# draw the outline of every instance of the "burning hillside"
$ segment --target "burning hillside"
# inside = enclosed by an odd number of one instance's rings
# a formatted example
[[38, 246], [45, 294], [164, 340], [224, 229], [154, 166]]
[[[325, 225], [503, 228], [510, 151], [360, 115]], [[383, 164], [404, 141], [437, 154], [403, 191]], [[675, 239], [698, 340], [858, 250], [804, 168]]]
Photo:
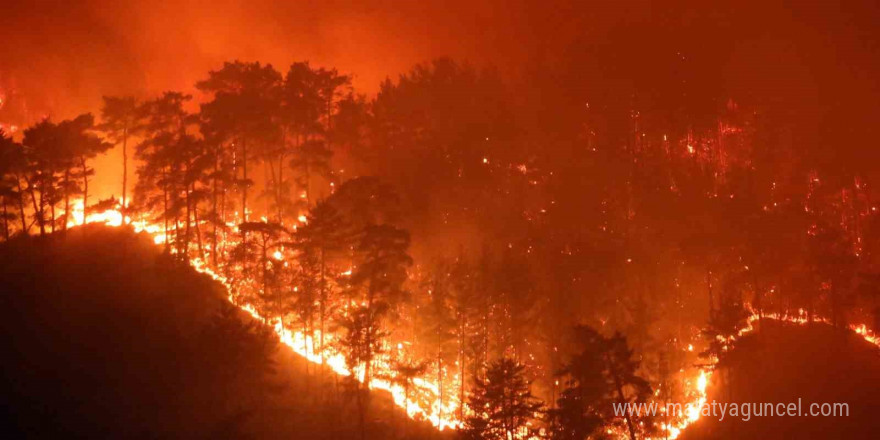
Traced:
[[[270, 330], [228, 304], [225, 287], [162, 254], [146, 236], [135, 236], [128, 231], [90, 225], [45, 239], [17, 239], [0, 245], [1, 279], [5, 291], [1, 323], [6, 361], [0, 369], [0, 386], [5, 410], [0, 425], [9, 438], [49, 438], [59, 436], [110, 437], [235, 437], [331, 439], [358, 435], [354, 406], [337, 397], [345, 393], [343, 381], [319, 380], [317, 373], [299, 358], [278, 347], [277, 340]], [[375, 396], [374, 404], [398, 423], [371, 426], [371, 431], [388, 438], [407, 431], [412, 438], [429, 438], [431, 425], [403, 424], [385, 396]], [[325, 389], [323, 399], [314, 392]]]
[[[170, 263], [194, 268], [223, 286], [223, 300], [235, 305], [301, 359], [315, 387], [302, 392], [333, 407], [345, 407], [347, 420], [358, 427], [339, 437], [406, 438], [408, 426], [432, 425], [437, 435], [479, 439], [677, 438], [707, 423], [701, 410], [731, 378], [751, 374], [752, 363], [732, 361], [748, 354], [764, 328], [784, 323], [807, 334], [831, 328], [827, 338], [880, 343], [880, 219], [875, 147], [878, 107], [877, 5], [859, 0], [838, 6], [747, 1], [734, 6], [686, 1], [659, 7], [639, 1], [597, 6], [576, 2], [393, 2], [377, 5], [268, 1], [207, 5], [184, 2], [117, 5], [91, 0], [75, 5], [13, 5], [5, 11], [0, 46], [0, 238], [9, 244], [67, 236], [88, 223], [98, 223], [139, 233]], [[648, 415], [616, 411], [619, 406], [674, 404], [688, 409]], [[407, 423], [390, 422], [380, 396], [388, 396]], [[769, 345], [803, 341], [768, 335]], [[773, 424], [759, 424], [773, 438]]]

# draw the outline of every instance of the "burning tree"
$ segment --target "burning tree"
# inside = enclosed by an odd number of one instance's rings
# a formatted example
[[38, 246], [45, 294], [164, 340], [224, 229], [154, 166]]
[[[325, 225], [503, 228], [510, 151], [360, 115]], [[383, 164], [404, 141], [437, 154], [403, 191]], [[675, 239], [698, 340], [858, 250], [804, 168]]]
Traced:
[[364, 366], [364, 381], [369, 383], [375, 348], [380, 342], [374, 339], [380, 332], [381, 321], [387, 314], [395, 309], [406, 293], [402, 286], [407, 278], [406, 268], [413, 263], [407, 252], [409, 245], [409, 233], [390, 225], [372, 225], [366, 227], [362, 233], [357, 248], [357, 262], [350, 279], [355, 295], [355, 313], [362, 317], [357, 321], [366, 326], [363, 331], [364, 339], [360, 358]]
[[112, 97], [104, 96], [101, 112], [102, 123], [98, 127], [114, 145], [122, 144], [122, 171], [121, 210], [124, 222], [128, 203], [127, 195], [128, 175], [128, 141], [130, 137], [137, 136], [143, 129], [143, 109], [134, 97], [129, 96], [121, 97]]
[[[94, 173], [88, 162], [99, 154], [106, 152], [112, 146], [102, 141], [95, 133], [94, 117], [90, 114], [83, 114], [71, 120], [65, 120], [56, 124], [47, 119], [26, 130], [22, 143], [24, 147], [24, 158], [27, 164], [27, 171], [23, 174], [33, 206], [33, 211], [42, 235], [46, 232], [47, 224], [53, 232], [60, 220], [63, 230], [73, 220], [71, 198], [81, 197], [83, 206], [83, 219], [88, 217], [89, 179]], [[63, 201], [64, 213], [60, 216], [56, 215], [56, 205]]]
[[456, 323], [452, 306], [448, 265], [443, 263], [439, 263], [433, 267], [421, 288], [427, 291], [426, 304], [421, 304], [417, 319], [418, 333], [418, 340], [422, 343], [428, 359], [432, 359], [433, 368], [436, 372], [436, 381], [438, 389], [438, 400], [440, 410], [438, 416], [440, 423], [447, 417], [452, 415], [443, 415], [443, 408], [446, 401], [449, 397], [445, 385], [447, 381], [447, 371], [456, 357], [454, 348]]
[[328, 202], [319, 202], [309, 212], [305, 225], [298, 227], [293, 235], [295, 249], [301, 251], [298, 259], [300, 270], [299, 278], [305, 295], [317, 304], [319, 343], [318, 351], [322, 359], [322, 375], [326, 350], [325, 339], [329, 318], [334, 314], [339, 292], [334, 281], [338, 272], [338, 263], [344, 253], [349, 236], [344, 218]]
[[[20, 233], [28, 234], [29, 226], [27, 222], [24, 205], [24, 194], [21, 177], [26, 164], [22, 146], [14, 141], [10, 136], [0, 129], [0, 198], [3, 204], [3, 233], [6, 240], [10, 239], [12, 227], [11, 223], [18, 217], [21, 223]], [[10, 210], [17, 210], [18, 214], [13, 214]]]
[[264, 157], [269, 149], [279, 143], [280, 131], [274, 121], [280, 104], [277, 91], [282, 76], [269, 64], [234, 62], [226, 62], [221, 69], [209, 73], [208, 79], [198, 82], [197, 89], [213, 95], [213, 99], [200, 107], [205, 129], [215, 141], [229, 149], [237, 159], [232, 165], [237, 169], [233, 172], [238, 176], [237, 168], [241, 168], [241, 177], [236, 179], [237, 187], [241, 194], [240, 221], [248, 221], [248, 189], [255, 183], [249, 176], [248, 164], [254, 159]]

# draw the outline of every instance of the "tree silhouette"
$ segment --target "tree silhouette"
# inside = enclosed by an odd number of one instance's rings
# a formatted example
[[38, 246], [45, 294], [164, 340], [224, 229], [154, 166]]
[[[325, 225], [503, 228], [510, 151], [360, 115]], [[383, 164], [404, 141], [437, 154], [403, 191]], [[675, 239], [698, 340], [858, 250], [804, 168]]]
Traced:
[[282, 315], [286, 308], [283, 305], [286, 296], [280, 286], [276, 277], [277, 272], [273, 271], [273, 261], [269, 252], [284, 244], [279, 239], [286, 234], [286, 230], [280, 225], [276, 223], [260, 222], [246, 222], [239, 225], [241, 233], [256, 236], [255, 241], [243, 240], [238, 244], [238, 248], [248, 248], [234, 251], [235, 257], [234, 261], [239, 264], [245, 266], [256, 264], [256, 268], [253, 272], [258, 275], [260, 288], [257, 292], [257, 296], [263, 308], [264, 317], [271, 318]]
[[[550, 412], [552, 439], [577, 439], [589, 437], [602, 427], [614, 425], [619, 415], [614, 412], [614, 404], [623, 407], [645, 402], [651, 395], [651, 388], [647, 380], [637, 374], [640, 362], [634, 359], [625, 337], [618, 333], [606, 338], [588, 326], [577, 326], [574, 330], [576, 343], [580, 349], [564, 365], [557, 374], [564, 380], [564, 388], [557, 402], [557, 407]], [[625, 426], [631, 439], [636, 440], [637, 430], [650, 432], [653, 425], [649, 415], [635, 415], [625, 411], [623, 417]]]
[[371, 224], [396, 223], [401, 215], [400, 199], [392, 187], [377, 177], [367, 176], [362, 176], [347, 181], [341, 185], [332, 196], [326, 200], [350, 222], [352, 229], [361, 229]]
[[[297, 185], [305, 191], [305, 204], [307, 209], [312, 196], [309, 186], [311, 182], [311, 172], [320, 173], [329, 173], [329, 166], [327, 162], [332, 154], [323, 141], [323, 132], [320, 122], [322, 106], [316, 71], [306, 62], [296, 62], [291, 65], [285, 76], [281, 89], [280, 119], [282, 130], [283, 143], [278, 153], [278, 170], [277, 177], [273, 174], [276, 197], [276, 204], [279, 210], [279, 215], [284, 215], [285, 211], [295, 209], [301, 197], [295, 198], [296, 202], [289, 201], [289, 185], [283, 173], [285, 167], [289, 166], [299, 173], [296, 175]], [[285, 163], [285, 157], [292, 154], [293, 158], [289, 163]]]
[[321, 367], [322, 375], [324, 370], [325, 340], [328, 319], [334, 312], [334, 295], [331, 282], [335, 275], [331, 272], [336, 265], [332, 264], [343, 255], [348, 237], [346, 223], [340, 214], [328, 202], [319, 202], [309, 212], [305, 225], [298, 227], [294, 234], [295, 247], [302, 252], [299, 259], [302, 275], [305, 279], [303, 284], [309, 286], [315, 290], [318, 309], [319, 352], [322, 359]]
[[374, 354], [372, 351], [379, 342], [372, 339], [378, 332], [371, 326], [378, 326], [385, 314], [392, 310], [403, 298], [405, 293], [403, 285], [407, 278], [407, 269], [413, 262], [407, 252], [410, 239], [407, 232], [390, 225], [370, 225], [364, 229], [356, 250], [357, 262], [352, 272], [350, 282], [361, 294], [364, 301], [363, 312], [367, 315], [359, 321], [368, 326], [364, 332], [366, 339], [364, 344], [365, 380], [369, 381]]
[[139, 105], [135, 98], [130, 96], [120, 97], [104, 96], [103, 101], [103, 106], [101, 110], [101, 116], [102, 122], [98, 127], [114, 145], [122, 144], [122, 160], [123, 169], [122, 175], [121, 208], [124, 222], [127, 222], [126, 213], [128, 202], [127, 196], [128, 174], [128, 141], [130, 137], [138, 135], [142, 129], [143, 110]]
[[707, 342], [707, 349], [700, 353], [700, 357], [708, 360], [707, 367], [721, 370], [722, 374], [726, 379], [728, 392], [732, 392], [731, 382], [731, 365], [726, 361], [732, 347], [732, 341], [739, 336], [741, 330], [746, 326], [749, 314], [737, 296], [728, 294], [723, 296], [720, 307], [709, 320], [708, 325], [700, 332]]
[[241, 210], [240, 221], [245, 222], [249, 219], [247, 204], [248, 200], [248, 189], [254, 184], [248, 173], [248, 162], [253, 158], [263, 157], [270, 146], [279, 144], [280, 132], [276, 123], [279, 104], [277, 91], [281, 81], [281, 75], [270, 65], [236, 61], [225, 63], [221, 69], [209, 72], [208, 79], [200, 81], [195, 85], [200, 91], [214, 95], [213, 99], [201, 105], [201, 114], [204, 121], [204, 130], [211, 137], [234, 149], [238, 149], [242, 173], [237, 183], [241, 194]]
[[[21, 145], [16, 142], [2, 130], [0, 130], [0, 199], [3, 205], [3, 230], [5, 240], [9, 240], [11, 233], [11, 222], [14, 222], [17, 215], [21, 223], [20, 233], [28, 234], [28, 228], [24, 208], [24, 194], [22, 190], [20, 177], [26, 166], [24, 154]], [[12, 213], [9, 209], [18, 210], [18, 214]]]
[[528, 438], [530, 434], [527, 423], [536, 418], [543, 405], [531, 394], [530, 384], [525, 377], [525, 367], [508, 358], [503, 358], [489, 364], [485, 377], [476, 380], [472, 394], [468, 402], [472, 414], [465, 419], [464, 436], [470, 439], [503, 439]]
[[35, 220], [40, 229], [40, 235], [45, 235], [47, 224], [51, 225], [53, 232], [55, 221], [55, 206], [62, 198], [62, 188], [58, 174], [63, 169], [69, 183], [74, 159], [70, 151], [62, 151], [63, 146], [58, 125], [45, 119], [25, 130], [23, 139], [24, 151], [27, 167], [23, 177], [27, 185], [27, 190], [30, 195]]
[[[66, 145], [65, 150], [73, 156], [79, 168], [76, 177], [82, 178], [83, 212], [83, 219], [88, 218], [89, 208], [89, 178], [94, 175], [94, 169], [88, 165], [88, 161], [112, 148], [112, 144], [103, 141], [95, 133], [96, 128], [94, 118], [91, 114], [83, 114], [72, 120], [63, 121], [58, 125], [63, 141]], [[65, 171], [65, 218], [64, 222], [65, 228], [69, 221], [68, 217], [70, 212], [69, 195], [78, 189], [68, 182], [70, 171]]]
[[[809, 240], [809, 267], [817, 282], [816, 292], [827, 295], [828, 312], [832, 325], [840, 327], [846, 325], [846, 312], [850, 307], [856, 279], [858, 260], [853, 251], [853, 247], [843, 232], [830, 225], [820, 225]], [[812, 312], [814, 304], [807, 309]]]
[[[58, 221], [62, 221], [62, 228], [66, 228], [71, 219], [71, 196], [82, 195], [84, 219], [88, 216], [88, 189], [89, 177], [95, 172], [88, 164], [89, 160], [109, 149], [111, 145], [102, 141], [94, 132], [94, 119], [91, 114], [83, 114], [73, 119], [62, 121], [56, 124], [46, 119], [26, 130], [23, 142], [27, 171], [23, 176], [27, 183], [32, 202], [34, 214], [40, 227], [41, 235], [45, 233], [47, 223], [54, 232]], [[56, 215], [56, 205], [64, 200], [64, 216]], [[82, 185], [77, 184], [77, 179], [81, 179]]]
[[426, 345], [426, 352], [430, 353], [436, 374], [439, 406], [438, 419], [441, 423], [445, 420], [442, 408], [446, 401], [445, 390], [445, 384], [447, 364], [451, 363], [455, 356], [455, 351], [454, 347], [456, 322], [452, 309], [448, 265], [441, 262], [433, 267], [421, 288], [427, 291], [427, 304], [423, 304], [423, 312], [419, 314], [417, 321], [419, 329], [420, 340]]
[[[427, 362], [418, 362], [410, 360], [398, 360], [393, 361], [392, 368], [394, 374], [391, 378], [391, 381], [404, 387], [404, 412], [408, 417], [410, 406], [410, 391], [414, 383], [415, 379], [423, 375], [427, 370]], [[409, 422], [405, 420], [405, 427]]]
[[[371, 379], [369, 368], [375, 357], [383, 351], [382, 339], [389, 333], [382, 326], [379, 318], [387, 309], [386, 303], [369, 306], [356, 305], [343, 309], [337, 321], [343, 330], [342, 334], [337, 343], [346, 360], [347, 365], [353, 376], [354, 382], [354, 391], [358, 409], [360, 430], [362, 440], [366, 437], [365, 417], [369, 403], [369, 384]], [[363, 389], [358, 381], [357, 377], [362, 378]]]
[[[186, 258], [190, 236], [191, 215], [198, 212], [194, 209], [196, 199], [201, 199], [204, 194], [195, 190], [196, 182], [202, 180], [210, 164], [204, 158], [203, 151], [206, 146], [187, 131], [196, 123], [196, 117], [185, 110], [184, 105], [193, 97], [176, 92], [167, 92], [161, 97], [142, 104], [145, 117], [144, 140], [137, 146], [136, 153], [142, 163], [138, 170], [138, 181], [135, 191], [135, 199], [140, 208], [148, 212], [159, 213], [157, 219], [163, 222], [166, 252], [172, 243], [169, 224], [173, 221], [174, 235], [173, 243], [179, 248], [181, 258]], [[179, 227], [181, 214], [186, 214], [184, 228]]]
[[311, 191], [311, 183], [313, 178], [317, 176], [326, 177], [330, 177], [330, 160], [332, 156], [332, 151], [328, 148], [323, 140], [316, 139], [312, 139], [301, 143], [293, 152], [293, 157], [290, 162], [290, 167], [299, 173], [298, 184], [304, 188], [305, 194], [306, 204], [309, 205], [312, 196]]

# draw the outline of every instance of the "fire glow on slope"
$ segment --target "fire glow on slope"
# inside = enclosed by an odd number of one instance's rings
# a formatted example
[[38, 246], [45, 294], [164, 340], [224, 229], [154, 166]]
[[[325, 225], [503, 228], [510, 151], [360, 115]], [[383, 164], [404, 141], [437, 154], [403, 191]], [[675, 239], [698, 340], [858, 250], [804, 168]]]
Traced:
[[[427, 420], [440, 429], [457, 428], [461, 423], [452, 416], [459, 407], [453, 403], [441, 403], [436, 399], [428, 409], [424, 408], [415, 400], [407, 397], [403, 386], [381, 378], [371, 378], [369, 388], [389, 391], [396, 405], [404, 409], [410, 418]], [[350, 377], [352, 373], [347, 366], [344, 357], [338, 353], [322, 356], [314, 350], [317, 341], [320, 337], [319, 330], [314, 337], [285, 327], [279, 318], [271, 324], [281, 341], [295, 352], [309, 361], [318, 364], [324, 364], [337, 374]], [[230, 294], [228, 299], [258, 320], [266, 321], [251, 304], [237, 304], [234, 300], [234, 287], [221, 275], [214, 272], [200, 259], [196, 258], [191, 261], [195, 270], [208, 275], [225, 286]], [[417, 390], [427, 391], [435, 395], [439, 395], [438, 387], [433, 383], [423, 378], [414, 378], [412, 387]], [[377, 359], [372, 368], [379, 373], [391, 374], [391, 368], [388, 364]], [[334, 334], [326, 334], [324, 344], [331, 344]], [[363, 382], [363, 371], [356, 372], [358, 380]], [[440, 414], [445, 415], [442, 420]]]
[[[454, 417], [458, 409], [458, 403], [451, 399], [441, 405], [440, 400], [435, 398], [431, 404], [426, 407], [416, 399], [406, 397], [406, 391], [402, 385], [383, 378], [371, 378], [369, 388], [389, 391], [395, 404], [404, 409], [410, 418], [427, 420], [440, 430], [460, 427], [461, 421]], [[319, 365], [323, 364], [337, 374], [348, 377], [351, 373], [342, 354], [334, 353], [322, 357], [320, 353], [315, 353], [315, 339], [320, 338], [320, 333], [316, 332], [315, 337], [285, 327], [279, 318], [270, 324], [278, 336], [280, 341], [296, 353], [309, 361]], [[684, 381], [689, 390], [692, 401], [683, 417], [678, 421], [660, 428], [669, 434], [665, 438], [676, 439], [682, 430], [700, 418], [700, 408], [707, 402], [707, 387], [712, 373], [708, 370], [700, 370], [696, 379]], [[193, 258], [190, 263], [194, 269], [209, 276], [223, 285], [229, 294], [228, 300], [258, 320], [266, 322], [253, 305], [240, 303], [235, 300], [235, 286], [222, 275], [215, 272], [201, 259]], [[75, 204], [72, 215], [73, 219], [67, 226], [86, 223], [101, 223], [116, 227], [123, 225], [123, 215], [117, 210], [90, 213], [84, 218], [81, 200]], [[166, 239], [162, 226], [149, 223], [143, 220], [136, 221], [126, 218], [136, 233], [148, 233], [156, 244], [163, 244]], [[436, 396], [440, 394], [437, 384], [424, 378], [414, 378], [410, 394], [421, 392]], [[391, 367], [385, 362], [378, 360], [372, 368], [388, 377], [392, 375]], [[325, 343], [331, 346], [334, 334], [326, 334]], [[359, 381], [363, 382], [363, 372], [356, 372]], [[627, 438], [627, 433], [618, 432], [619, 438]], [[753, 320], [749, 319], [750, 328]], [[273, 255], [277, 260], [279, 255]]]
[[[449, 428], [456, 429], [462, 424], [455, 416], [460, 406], [454, 399], [447, 399], [442, 403], [438, 397], [440, 393], [437, 383], [423, 377], [414, 378], [408, 393], [411, 397], [407, 398], [407, 391], [403, 385], [386, 378], [394, 377], [394, 373], [390, 364], [383, 359], [376, 359], [372, 367], [376, 373], [369, 383], [369, 388], [388, 391], [396, 405], [404, 409], [410, 418], [427, 420], [440, 430]], [[315, 340], [319, 340], [321, 334], [316, 330], [314, 337], [285, 327], [280, 319], [269, 321], [259, 314], [253, 305], [236, 301], [235, 286], [224, 277], [211, 269], [205, 262], [198, 258], [194, 258], [189, 261], [195, 270], [211, 277], [223, 285], [229, 294], [228, 300], [255, 318], [268, 324], [273, 328], [282, 343], [310, 362], [325, 365], [335, 373], [344, 376], [352, 376], [343, 356], [339, 353], [321, 354], [315, 351]], [[117, 228], [124, 224], [122, 212], [116, 210], [108, 210], [100, 212], [92, 212], [85, 217], [82, 200], [74, 203], [68, 227], [89, 223], [98, 223]], [[124, 218], [136, 233], [145, 233], [152, 237], [154, 243], [161, 244], [166, 240], [163, 227], [143, 220], [135, 220]], [[429, 404], [425, 405], [423, 400], [411, 396], [424, 395], [432, 396]], [[325, 335], [325, 345], [332, 345], [334, 335], [329, 333]], [[356, 372], [356, 377], [361, 383], [364, 379], [363, 371]], [[402, 355], [402, 345], [398, 345], [398, 354]]]
[[[425, 406], [420, 399], [407, 398], [404, 386], [383, 377], [393, 377], [392, 367], [380, 358], [373, 366], [377, 377], [370, 379], [369, 388], [389, 391], [395, 404], [404, 409], [410, 418], [427, 420], [440, 430], [460, 427], [461, 423], [455, 416], [459, 408], [459, 403], [452, 399], [442, 403], [435, 397], [440, 395], [438, 384], [423, 377], [414, 379], [409, 394], [423, 393], [434, 397], [431, 403]], [[194, 269], [211, 277], [225, 286], [231, 302], [254, 317], [271, 325], [281, 341], [296, 353], [311, 362], [325, 365], [338, 375], [351, 376], [343, 355], [336, 353], [323, 356], [315, 351], [315, 340], [321, 336], [317, 331], [315, 337], [284, 327], [280, 319], [269, 322], [259, 314], [254, 306], [235, 301], [235, 287], [223, 276], [215, 272], [201, 259], [195, 258], [190, 261]], [[677, 421], [660, 427], [665, 434], [662, 438], [676, 439], [683, 430], [700, 419], [703, 406], [707, 403], [707, 389], [712, 377], [711, 365], [698, 370], [696, 377], [684, 380], [690, 401], [685, 407], [685, 414], [680, 415]], [[754, 331], [756, 321], [767, 319], [803, 326], [811, 322], [829, 324], [830, 320], [819, 317], [809, 318], [803, 309], [796, 314], [785, 314], [777, 313], [763, 314], [753, 313], [749, 316], [746, 326], [739, 331], [737, 336], [723, 341], [728, 347], [741, 337]], [[75, 203], [69, 226], [86, 223], [101, 223], [115, 227], [123, 225], [123, 215], [117, 210], [90, 213], [86, 218], [83, 214], [82, 201]], [[136, 233], [148, 233], [157, 245], [166, 241], [162, 226], [142, 220], [136, 221], [126, 218]], [[851, 330], [868, 342], [880, 347], [880, 336], [862, 324], [848, 326]], [[335, 335], [327, 333], [325, 343], [329, 346]], [[363, 372], [356, 372], [357, 379], [363, 383]], [[619, 432], [620, 438], [627, 438], [626, 433]]]
[[[676, 439], [684, 429], [701, 418], [701, 410], [707, 401], [707, 387], [712, 376], [711, 366], [700, 370], [699, 376], [695, 383], [685, 382], [692, 390], [692, 395], [696, 396], [687, 408], [686, 417], [674, 426], [662, 426], [663, 430], [669, 434], [667, 438]], [[723, 341], [729, 347], [743, 336], [755, 331], [755, 323], [760, 320], [770, 320], [797, 325], [806, 325], [812, 323], [817, 323], [831, 325], [831, 320], [820, 317], [810, 317], [804, 310], [800, 309], [797, 314], [789, 314], [777, 313], [761, 314], [754, 312], [749, 316], [745, 326], [738, 332], [737, 336]], [[866, 324], [854, 324], [847, 327], [852, 331], [873, 345], [880, 347], [880, 335], [867, 328]], [[713, 364], [718, 361], [714, 358]]]

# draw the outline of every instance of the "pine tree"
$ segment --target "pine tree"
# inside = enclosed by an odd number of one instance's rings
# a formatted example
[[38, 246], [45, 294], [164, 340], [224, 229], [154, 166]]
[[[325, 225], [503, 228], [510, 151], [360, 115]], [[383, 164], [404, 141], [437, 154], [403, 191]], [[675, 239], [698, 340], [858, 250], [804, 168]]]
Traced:
[[98, 127], [114, 145], [122, 144], [122, 174], [121, 209], [123, 216], [123, 221], [128, 221], [126, 213], [128, 202], [127, 196], [128, 178], [128, 142], [130, 137], [138, 135], [142, 129], [143, 112], [136, 99], [130, 96], [120, 97], [114, 97], [104, 96], [101, 112], [102, 123]]
[[[577, 326], [575, 330], [575, 341], [579, 349], [556, 374], [564, 380], [564, 388], [557, 402], [557, 407], [549, 412], [552, 438], [557, 439], [579, 439], [588, 437], [603, 429], [618, 425], [619, 417], [613, 410], [614, 406], [627, 406], [646, 402], [651, 396], [651, 389], [648, 381], [638, 375], [639, 361], [635, 359], [625, 337], [618, 333], [606, 338], [588, 326]], [[635, 440], [638, 432], [652, 433], [653, 422], [649, 416], [637, 416], [624, 411], [623, 423], [631, 439]]]
[[94, 118], [91, 114], [83, 114], [72, 120], [63, 121], [58, 125], [63, 141], [66, 145], [63, 150], [71, 155], [78, 169], [73, 175], [82, 179], [82, 186], [78, 188], [68, 180], [72, 173], [65, 169], [64, 188], [65, 210], [64, 226], [72, 220], [67, 218], [70, 209], [69, 197], [81, 189], [83, 201], [83, 218], [87, 220], [90, 208], [89, 201], [89, 178], [94, 175], [94, 169], [87, 163], [92, 159], [112, 148], [112, 144], [105, 142], [95, 134], [96, 128]]
[[[357, 263], [352, 273], [350, 281], [361, 293], [363, 301], [363, 312], [367, 315], [361, 321], [369, 326], [378, 326], [386, 314], [395, 308], [404, 297], [405, 293], [403, 285], [407, 278], [407, 269], [412, 263], [412, 259], [407, 253], [410, 240], [409, 235], [406, 231], [390, 225], [370, 225], [365, 228], [360, 238], [357, 248]], [[371, 339], [378, 331], [369, 327], [364, 331], [367, 338], [364, 347], [368, 350], [364, 353], [365, 369], [365, 380], [369, 381], [374, 354], [372, 350], [379, 342]]]
[[318, 317], [319, 345], [318, 350], [322, 358], [322, 376], [324, 371], [325, 339], [328, 319], [334, 312], [335, 293], [333, 287], [335, 262], [343, 256], [347, 239], [347, 229], [344, 219], [328, 202], [319, 202], [309, 212], [305, 225], [298, 227], [294, 234], [294, 245], [301, 253], [299, 262], [304, 280], [303, 284], [309, 288], [315, 290], [315, 299], [318, 305]]
[[[371, 380], [369, 368], [375, 357], [383, 352], [384, 347], [382, 341], [388, 334], [379, 318], [387, 311], [387, 304], [382, 303], [369, 306], [355, 305], [341, 310], [340, 316], [337, 321], [343, 330], [342, 334], [337, 343], [346, 360], [347, 365], [352, 374], [355, 396], [358, 410], [361, 435], [362, 440], [366, 438], [366, 428], [365, 419], [369, 404], [369, 384]], [[358, 377], [362, 378], [359, 382]]]
[[485, 378], [477, 378], [468, 405], [473, 414], [466, 418], [463, 433], [466, 438], [484, 440], [506, 440], [528, 438], [532, 434], [528, 422], [538, 418], [542, 405], [531, 393], [530, 384], [525, 377], [525, 367], [508, 358], [502, 358], [490, 364], [487, 370]]
[[22, 147], [2, 130], [0, 130], [0, 199], [3, 205], [2, 209], [3, 231], [4, 238], [8, 240], [11, 236], [12, 224], [17, 218], [21, 221], [20, 232], [26, 234], [28, 230], [24, 208], [24, 194], [21, 188], [21, 181], [20, 176], [25, 166], [25, 162]]
[[266, 157], [272, 149], [280, 143], [281, 131], [277, 122], [280, 103], [278, 91], [281, 84], [281, 75], [269, 64], [263, 65], [257, 62], [249, 63], [236, 61], [225, 63], [221, 69], [209, 72], [208, 79], [200, 81], [195, 86], [201, 91], [213, 95], [212, 100], [201, 105], [201, 113], [204, 124], [211, 137], [237, 151], [236, 156], [241, 168], [241, 177], [237, 181], [241, 196], [241, 207], [240, 222], [249, 221], [248, 190], [254, 184], [248, 166], [253, 160]]
[[286, 234], [285, 228], [277, 223], [261, 222], [246, 222], [239, 225], [239, 229], [244, 234], [255, 237], [255, 240], [242, 240], [237, 247], [246, 249], [234, 251], [235, 256], [232, 261], [240, 266], [251, 267], [251, 270], [244, 269], [253, 276], [260, 287], [256, 292], [256, 298], [259, 302], [264, 317], [270, 319], [282, 316], [287, 309], [285, 305], [286, 295], [280, 281], [277, 265], [283, 264], [271, 257], [275, 249], [283, 244], [280, 238]]
[[448, 415], [443, 414], [442, 410], [447, 400], [445, 384], [448, 366], [455, 357], [455, 350], [453, 344], [455, 335], [454, 331], [456, 323], [451, 306], [450, 281], [447, 264], [440, 262], [432, 268], [422, 288], [427, 291], [427, 304], [423, 304], [420, 310], [419, 317], [420, 340], [425, 346], [428, 358], [432, 360], [433, 367], [436, 371], [439, 407], [438, 420], [442, 423]]
[[[196, 117], [185, 110], [184, 105], [193, 97], [176, 92], [165, 92], [162, 97], [144, 103], [142, 109], [145, 116], [144, 139], [136, 148], [136, 156], [142, 162], [137, 171], [138, 181], [135, 191], [135, 200], [139, 209], [146, 213], [158, 214], [156, 219], [163, 222], [166, 252], [173, 243], [179, 251], [180, 259], [187, 256], [190, 233], [191, 217], [194, 212], [193, 200], [201, 198], [201, 193], [194, 190], [197, 181], [201, 180], [209, 164], [204, 159], [204, 144], [190, 134], [189, 130], [196, 121]], [[184, 228], [180, 228], [180, 216], [185, 214]], [[172, 241], [170, 224], [173, 224], [174, 234]]]
[[26, 170], [22, 176], [27, 185], [27, 191], [30, 196], [33, 215], [42, 235], [46, 234], [47, 224], [54, 232], [55, 220], [55, 206], [62, 198], [61, 194], [64, 188], [61, 183], [59, 173], [63, 170], [69, 182], [74, 161], [73, 155], [68, 151], [62, 151], [63, 145], [60, 141], [61, 137], [58, 125], [45, 119], [25, 130], [23, 141]]

